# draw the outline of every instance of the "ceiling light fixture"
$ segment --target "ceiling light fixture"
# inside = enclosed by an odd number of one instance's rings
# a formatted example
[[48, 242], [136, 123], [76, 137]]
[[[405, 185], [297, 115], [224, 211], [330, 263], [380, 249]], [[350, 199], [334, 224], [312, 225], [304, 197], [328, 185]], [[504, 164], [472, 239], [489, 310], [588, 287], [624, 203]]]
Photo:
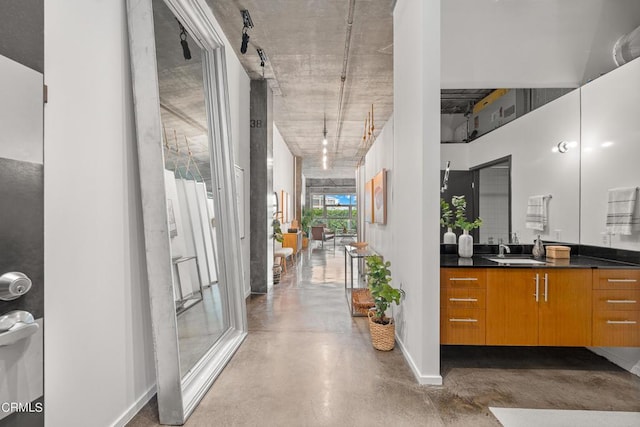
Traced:
[[326, 120], [326, 113], [324, 116], [323, 139], [323, 146], [329, 145], [328, 144], [327, 137]]
[[248, 44], [250, 37], [247, 32], [249, 29], [254, 27], [253, 23], [248, 10], [241, 10], [243, 21], [242, 38], [240, 51], [243, 55], [247, 52]]
[[327, 154], [327, 148], [325, 147], [323, 147], [323, 154]]
[[183, 51], [183, 55], [185, 60], [190, 60], [191, 58], [191, 54], [187, 39], [187, 34], [186, 30], [182, 24], [176, 18], [176, 21], [178, 21], [180, 31], [179, 38], [180, 36], [180, 41]]

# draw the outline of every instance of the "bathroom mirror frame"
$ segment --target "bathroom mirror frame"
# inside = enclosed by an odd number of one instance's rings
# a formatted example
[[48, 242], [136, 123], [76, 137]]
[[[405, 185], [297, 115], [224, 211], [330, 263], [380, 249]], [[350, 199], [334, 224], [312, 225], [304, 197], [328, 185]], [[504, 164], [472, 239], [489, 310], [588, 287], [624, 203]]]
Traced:
[[219, 252], [219, 280], [226, 284], [229, 312], [229, 327], [188, 373], [181, 377], [179, 356], [177, 321], [174, 298], [169, 230], [164, 177], [164, 159], [152, 0], [127, 0], [127, 13], [136, 125], [147, 266], [156, 368], [158, 410], [161, 424], [182, 425], [202, 398], [247, 335], [246, 307], [242, 288], [243, 276], [235, 182], [233, 151], [231, 144], [229, 100], [227, 85], [225, 47], [211, 10], [204, 0], [164, 0], [164, 2], [199, 44], [203, 54], [203, 74], [212, 178], [214, 209], [218, 224], [217, 241]]

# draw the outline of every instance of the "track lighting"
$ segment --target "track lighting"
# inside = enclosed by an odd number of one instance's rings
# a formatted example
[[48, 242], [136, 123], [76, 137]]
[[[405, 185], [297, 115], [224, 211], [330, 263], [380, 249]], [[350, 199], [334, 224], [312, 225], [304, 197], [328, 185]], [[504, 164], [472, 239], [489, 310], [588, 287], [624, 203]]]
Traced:
[[265, 53], [263, 49], [257, 49], [258, 56], [259, 56], [261, 61], [260, 66], [263, 67], [265, 66], [265, 62], [267, 62], [267, 58]]
[[247, 52], [248, 44], [250, 37], [246, 31], [254, 26], [248, 10], [242, 10], [241, 13], [242, 13], [243, 23], [242, 38], [240, 51], [243, 55]]
[[191, 58], [191, 54], [187, 39], [187, 34], [186, 30], [182, 24], [176, 19], [178, 21], [180, 32], [180, 41], [183, 51], [183, 55], [185, 60], [190, 60]]

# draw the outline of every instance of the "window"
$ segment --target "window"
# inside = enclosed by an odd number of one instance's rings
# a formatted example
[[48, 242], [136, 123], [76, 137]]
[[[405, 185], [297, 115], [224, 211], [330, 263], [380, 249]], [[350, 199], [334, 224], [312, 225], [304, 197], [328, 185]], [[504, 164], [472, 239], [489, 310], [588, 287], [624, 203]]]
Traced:
[[357, 221], [357, 200], [355, 194], [335, 194], [317, 195], [312, 195], [312, 203], [314, 214], [314, 223], [320, 223], [325, 224], [330, 228], [340, 232], [355, 232]]

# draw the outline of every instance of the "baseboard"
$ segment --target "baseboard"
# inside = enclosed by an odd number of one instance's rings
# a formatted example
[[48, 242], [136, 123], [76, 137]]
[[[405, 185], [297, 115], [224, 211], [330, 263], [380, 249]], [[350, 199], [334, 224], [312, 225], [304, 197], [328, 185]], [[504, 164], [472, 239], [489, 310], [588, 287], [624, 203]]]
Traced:
[[409, 365], [416, 379], [420, 385], [442, 385], [443, 381], [442, 376], [438, 375], [423, 375], [418, 368], [415, 362], [406, 348], [402, 340], [396, 334], [396, 341], [401, 350], [403, 355], [405, 359]]
[[613, 363], [630, 372], [640, 377], [640, 364], [636, 361], [628, 360], [613, 352], [607, 348], [603, 347], [586, 347], [591, 351], [605, 358]]
[[129, 407], [112, 425], [112, 427], [123, 427], [132, 420], [139, 411], [155, 396], [156, 392], [156, 386], [155, 384]]

